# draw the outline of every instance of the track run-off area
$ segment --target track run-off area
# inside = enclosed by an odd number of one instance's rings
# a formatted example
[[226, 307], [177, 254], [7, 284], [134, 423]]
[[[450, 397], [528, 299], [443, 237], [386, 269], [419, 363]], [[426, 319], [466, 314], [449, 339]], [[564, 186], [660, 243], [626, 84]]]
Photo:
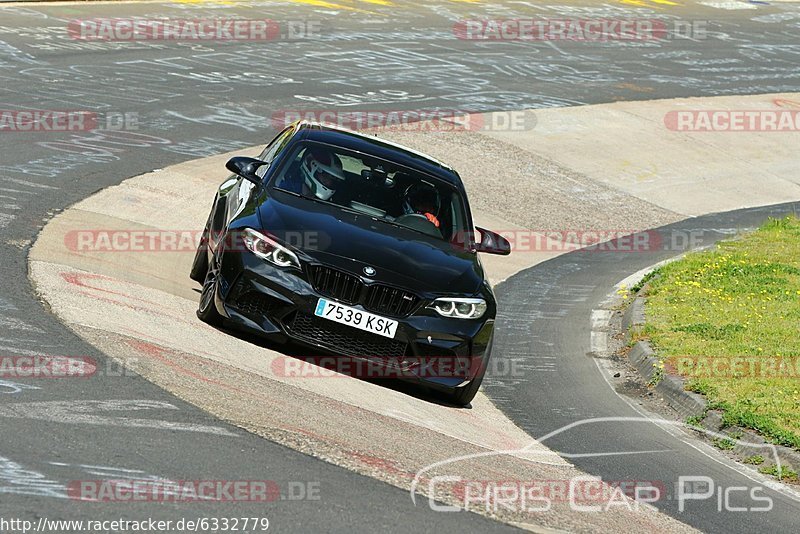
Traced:
[[[501, 530], [518, 526], [538, 530], [752, 531], [758, 529], [797, 530], [799, 502], [794, 491], [734, 462], [637, 405], [604, 369], [602, 349], [592, 337], [592, 318], [621, 280], [648, 266], [755, 226], [771, 215], [791, 213], [800, 197], [796, 131], [741, 132], [680, 130], [675, 113], [732, 110], [777, 113], [800, 109], [796, 67], [800, 10], [792, 3], [773, 4], [669, 2], [548, 3], [517, 2], [339, 2], [0, 4], [0, 109], [87, 110], [107, 126], [90, 132], [0, 132], [1, 356], [46, 355], [93, 359], [98, 371], [88, 379], [0, 379], [0, 415], [5, 433], [0, 448], [0, 516], [29, 518], [269, 517], [271, 527], [286, 530]], [[297, 370], [293, 357], [306, 354], [210, 328], [194, 317], [199, 288], [187, 278], [193, 249], [128, 251], [100, 241], [97, 235], [160, 232], [191, 235], [202, 229], [214, 191], [228, 176], [223, 164], [231, 154], [254, 155], [277, 130], [280, 118], [301, 111], [525, 111], [526, 122], [518, 129], [502, 127], [509, 114], [481, 115], [481, 131], [439, 131], [431, 127], [377, 133], [452, 164], [463, 175], [477, 224], [512, 236], [512, 256], [483, 258], [500, 300], [496, 351], [482, 392], [467, 410], [451, 407], [412, 387]], [[644, 17], [667, 21], [706, 21], [705, 38], [658, 42], [478, 42], [456, 38], [453, 26], [460, 20], [516, 17]], [[193, 18], [233, 16], [293, 21], [318, 29], [313, 38], [278, 39], [268, 42], [88, 42], [70, 38], [65, 29], [75, 19], [106, 17]], [[556, 486], [588, 474], [612, 482], [647, 481], [667, 491], [649, 507], [625, 499], [602, 510], [579, 509], [562, 494], [536, 513], [514, 508], [488, 509], [476, 501], [468, 514], [438, 511], [445, 504], [464, 505], [464, 495], [452, 481], [543, 481]], [[81, 480], [273, 480], [281, 495], [268, 504], [242, 501], [205, 503], [77, 502], [73, 489]], [[759, 487], [774, 505], [769, 512], [732, 512], [714, 498], [680, 504], [674, 490], [680, 476], [709, 476], [720, 489], [746, 487], [731, 503], [746, 508], [750, 489]], [[555, 237], [588, 234], [611, 237], [644, 231], [648, 242], [577, 253]]]

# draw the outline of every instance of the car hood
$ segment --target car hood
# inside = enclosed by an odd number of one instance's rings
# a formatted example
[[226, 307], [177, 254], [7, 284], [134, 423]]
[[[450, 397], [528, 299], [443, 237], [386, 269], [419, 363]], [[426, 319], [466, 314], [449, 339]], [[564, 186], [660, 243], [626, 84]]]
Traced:
[[[262, 229], [312, 259], [370, 279], [418, 291], [441, 293], [475, 294], [484, 280], [484, 272], [476, 254], [412, 230], [381, 222], [368, 215], [349, 212], [332, 205], [301, 198], [275, 190], [258, 208]], [[377, 274], [367, 277], [364, 267], [373, 267]]]

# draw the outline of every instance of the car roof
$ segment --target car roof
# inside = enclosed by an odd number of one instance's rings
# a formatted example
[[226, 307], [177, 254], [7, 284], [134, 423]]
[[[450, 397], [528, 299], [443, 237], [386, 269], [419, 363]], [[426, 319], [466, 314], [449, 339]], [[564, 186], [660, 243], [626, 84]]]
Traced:
[[461, 179], [457, 172], [451, 167], [439, 161], [432, 157], [399, 144], [370, 135], [326, 124], [308, 121], [301, 121], [297, 125], [299, 139], [321, 142], [372, 155], [388, 161], [397, 163], [411, 169], [420, 171], [441, 179], [455, 186], [464, 187]]

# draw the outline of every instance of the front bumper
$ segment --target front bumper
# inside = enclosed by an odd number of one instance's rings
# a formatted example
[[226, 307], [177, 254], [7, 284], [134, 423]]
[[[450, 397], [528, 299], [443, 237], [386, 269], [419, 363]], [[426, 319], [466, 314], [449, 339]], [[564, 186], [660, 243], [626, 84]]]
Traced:
[[[486, 365], [494, 325], [493, 310], [478, 320], [453, 319], [419, 312], [429, 303], [422, 301], [409, 316], [402, 317], [383, 315], [399, 322], [394, 340], [315, 316], [314, 311], [320, 298], [338, 300], [315, 289], [307, 270], [301, 271], [277, 268], [250, 254], [238, 252], [227, 252], [221, 257], [216, 307], [230, 325], [279, 342], [293, 340], [313, 349], [306, 359], [313, 362], [330, 354], [367, 362], [368, 366], [347, 366], [358, 374], [366, 372], [370, 378], [390, 377], [419, 382], [437, 389], [451, 390], [469, 383]], [[360, 304], [342, 302], [348, 306], [376, 313]]]

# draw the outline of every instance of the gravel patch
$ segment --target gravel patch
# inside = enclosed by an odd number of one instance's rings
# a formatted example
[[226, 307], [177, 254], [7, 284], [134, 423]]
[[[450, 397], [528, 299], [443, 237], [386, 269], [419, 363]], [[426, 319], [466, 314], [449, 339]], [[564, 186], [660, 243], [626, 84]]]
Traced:
[[426, 153], [452, 166], [459, 172], [466, 186], [473, 211], [487, 211], [511, 223], [533, 230], [643, 230], [678, 221], [685, 217], [595, 181], [546, 158], [500, 142], [475, 132], [440, 133], [430, 132], [403, 132], [382, 130], [376, 132], [378, 136]]

